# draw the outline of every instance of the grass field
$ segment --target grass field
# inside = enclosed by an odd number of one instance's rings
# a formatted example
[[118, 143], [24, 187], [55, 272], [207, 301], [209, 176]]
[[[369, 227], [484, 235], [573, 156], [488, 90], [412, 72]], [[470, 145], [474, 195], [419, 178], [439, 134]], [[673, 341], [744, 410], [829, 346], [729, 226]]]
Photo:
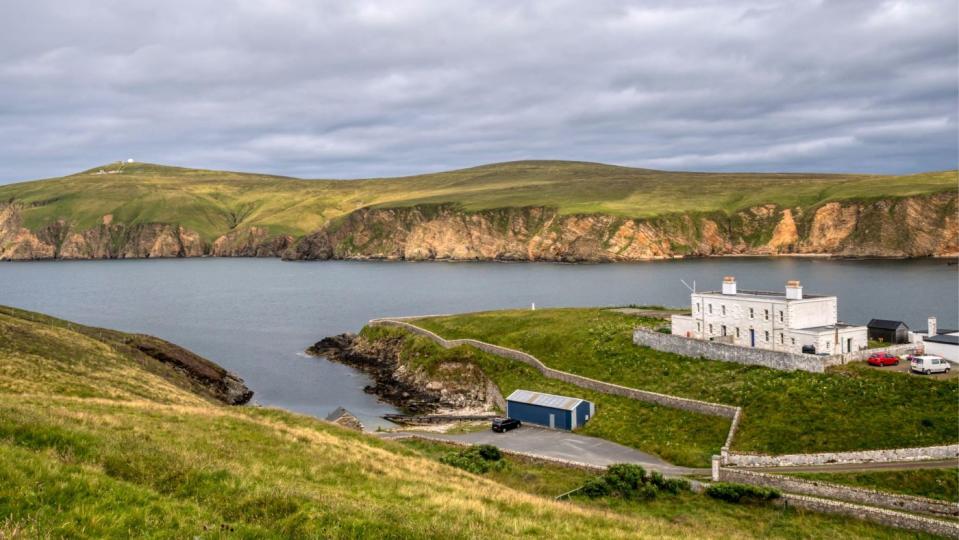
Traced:
[[527, 161], [488, 165], [460, 170], [400, 178], [340, 181], [328, 180], [303, 180], [277, 176], [191, 169], [145, 164], [110, 164], [70, 176], [0, 186], [0, 201], [16, 200], [26, 204], [25, 224], [33, 229], [63, 218], [83, 229], [98, 225], [108, 213], [116, 223], [136, 224], [152, 222], [179, 224], [210, 240], [233, 229], [260, 226], [275, 234], [284, 233], [296, 236], [311, 232], [330, 220], [364, 206], [394, 207], [446, 203], [458, 205], [467, 210], [544, 206], [557, 208], [561, 213], [600, 213], [630, 217], [648, 217], [681, 213], [730, 212], [763, 204], [809, 207], [836, 200], [865, 200], [955, 191], [956, 170], [904, 176], [860, 175], [667, 172], [590, 163], [557, 161]]
[[[671, 496], [660, 496], [653, 500], [635, 501], [612, 498], [591, 499], [574, 495], [566, 504], [646, 519], [664, 520], [678, 524], [698, 523], [706, 529], [726, 537], [789, 538], [921, 538], [925, 536], [882, 528], [854, 520], [802, 511], [762, 506], [747, 506], [719, 502], [702, 495], [687, 492]], [[506, 456], [507, 466], [504, 470], [491, 471], [483, 476], [517, 490], [548, 497], [554, 497], [579, 487], [596, 473], [528, 459]], [[450, 452], [457, 451], [459, 447], [431, 441], [408, 439], [401, 442], [416, 452], [435, 460]]]
[[689, 358], [635, 346], [630, 339], [634, 325], [662, 326], [664, 322], [600, 309], [551, 309], [532, 311], [498, 311], [417, 320], [418, 324], [446, 338], [474, 338], [531, 353], [550, 367], [609, 382], [679, 396], [741, 406], [744, 412], [732, 449], [777, 454], [905, 447], [955, 443], [959, 438], [959, 384], [954, 380], [936, 380], [871, 369], [860, 363], [834, 368], [827, 373], [785, 372], [759, 367]]
[[945, 468], [943, 469], [916, 469], [893, 471], [882, 471], [847, 473], [791, 473], [792, 476], [808, 479], [842, 484], [888, 492], [919, 496], [948, 501], [959, 502], [959, 468]]
[[269, 408], [222, 406], [195, 394], [175, 373], [146, 365], [122, 347], [121, 333], [89, 328], [5, 307], [0, 310], [0, 538], [490, 538], [507, 536], [529, 538], [604, 538], [857, 537], [892, 538], [916, 537], [899, 531], [808, 513], [755, 511], [701, 498], [632, 508], [611, 502], [556, 502], [545, 496], [583, 479], [543, 464], [515, 462], [503, 477], [482, 478], [438, 463], [421, 449], [360, 434], [311, 418]]
[[519, 388], [563, 395], [577, 395], [597, 404], [597, 414], [577, 432], [606, 439], [657, 455], [674, 464], [693, 467], [708, 467], [711, 456], [718, 453], [726, 438], [730, 423], [729, 419], [684, 411], [582, 389], [573, 385], [544, 377], [536, 370], [521, 363], [508, 360], [466, 346], [448, 350], [443, 349], [428, 339], [410, 334], [400, 329], [384, 327], [365, 327], [361, 334], [371, 339], [403, 339], [403, 361], [413, 369], [423, 368], [429, 373], [438, 375], [436, 367], [446, 362], [468, 362], [478, 365], [498, 387], [504, 397]]

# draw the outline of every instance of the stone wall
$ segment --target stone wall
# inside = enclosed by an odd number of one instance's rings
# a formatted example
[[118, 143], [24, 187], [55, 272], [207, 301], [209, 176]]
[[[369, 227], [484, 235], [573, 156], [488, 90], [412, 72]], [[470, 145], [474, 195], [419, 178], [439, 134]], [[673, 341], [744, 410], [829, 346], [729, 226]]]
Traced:
[[780, 475], [726, 468], [718, 468], [718, 481], [743, 483], [778, 489], [785, 492], [822, 497], [898, 510], [952, 516], [959, 516], [959, 504], [916, 496], [900, 495], [826, 482], [809, 480]]
[[816, 465], [841, 463], [897, 462], [906, 461], [938, 460], [955, 459], [959, 458], [959, 444], [949, 445], [912, 448], [907, 448], [802, 454], [769, 455], [734, 452], [726, 452], [723, 456], [723, 465], [745, 467], [779, 467]]
[[899, 356], [916, 353], [916, 344], [905, 344], [893, 345], [885, 347], [861, 350], [848, 353], [842, 355], [843, 362], [862, 361], [866, 360], [873, 354], [881, 352], [885, 352], [895, 356]]
[[824, 513], [838, 514], [897, 528], [923, 532], [949, 538], [959, 538], [959, 523], [952, 521], [947, 521], [881, 508], [877, 508], [839, 501], [802, 495], [784, 494], [781, 500], [785, 505]]
[[633, 334], [633, 342], [637, 345], [649, 347], [659, 351], [668, 352], [694, 358], [700, 358], [760, 366], [787, 371], [801, 370], [817, 373], [825, 372], [826, 363], [823, 358], [815, 355], [801, 354], [747, 347], [660, 333], [643, 328], [636, 328]]

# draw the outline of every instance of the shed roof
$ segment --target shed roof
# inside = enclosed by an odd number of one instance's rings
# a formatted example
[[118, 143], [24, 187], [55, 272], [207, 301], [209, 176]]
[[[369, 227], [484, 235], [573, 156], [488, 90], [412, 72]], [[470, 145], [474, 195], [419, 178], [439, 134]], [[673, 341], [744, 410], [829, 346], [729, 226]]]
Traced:
[[927, 337], [923, 339], [923, 341], [930, 342], [945, 344], [959, 345], [959, 336], [949, 335], [937, 335], [935, 336]]
[[868, 328], [872, 328], [890, 330], [896, 330], [902, 327], [909, 328], [903, 321], [890, 320], [878, 319], [871, 319], [868, 324]]
[[584, 399], [549, 394], [519, 389], [509, 395], [506, 399], [509, 401], [531, 404], [546, 407], [564, 410], [574, 410]]

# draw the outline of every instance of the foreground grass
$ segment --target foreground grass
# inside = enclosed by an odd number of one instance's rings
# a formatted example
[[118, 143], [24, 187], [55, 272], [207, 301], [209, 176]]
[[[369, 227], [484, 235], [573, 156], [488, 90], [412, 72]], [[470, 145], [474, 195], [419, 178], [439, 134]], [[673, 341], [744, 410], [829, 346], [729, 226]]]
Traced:
[[439, 367], [451, 363], [469, 363], [480, 367], [505, 396], [520, 388], [562, 395], [573, 395], [596, 402], [596, 415], [576, 432], [606, 439], [657, 455], [674, 464], [693, 467], [708, 467], [711, 456], [718, 453], [727, 436], [730, 421], [724, 418], [693, 413], [588, 390], [566, 383], [544, 377], [536, 370], [524, 364], [491, 355], [470, 347], [462, 347], [446, 350], [427, 339], [395, 328], [379, 327], [365, 327], [361, 335], [370, 339], [403, 339], [402, 360], [414, 369], [425, 369], [434, 378], [442, 378], [444, 370]]
[[[541, 206], [555, 207], [562, 213], [598, 213], [641, 218], [676, 214], [728, 213], [758, 205], [775, 204], [784, 207], [811, 207], [832, 201], [900, 197], [955, 191], [956, 171], [900, 176], [840, 174], [697, 173], [657, 171], [592, 163], [557, 161], [523, 161], [400, 178], [344, 181], [306, 180], [267, 175], [191, 169], [138, 163], [107, 165], [67, 177], [0, 186], [0, 201], [16, 200], [26, 203], [25, 224], [32, 229], [66, 218], [81, 230], [101, 224], [104, 215], [111, 215], [115, 223], [135, 224], [152, 222], [177, 224], [198, 232], [207, 242], [236, 228], [264, 227], [274, 234], [304, 235], [330, 220], [364, 206], [397, 207], [427, 204], [454, 204], [468, 210]], [[98, 174], [102, 169], [114, 174]]]
[[[653, 500], [641, 501], [630, 501], [614, 498], [592, 499], [574, 495], [567, 503], [570, 507], [597, 509], [616, 514], [683, 524], [697, 523], [722, 537], [793, 538], [925, 538], [929, 536], [891, 530], [859, 521], [798, 510], [763, 506], [736, 505], [717, 501], [698, 494], [685, 492], [674, 496], [663, 495]], [[517, 490], [548, 497], [554, 497], [580, 487], [596, 473], [516, 456], [503, 456], [507, 463], [506, 469], [487, 472], [484, 477]], [[460, 447], [439, 442], [409, 439], [402, 441], [405, 446], [431, 459], [437, 460], [447, 453], [457, 451]]]
[[916, 469], [893, 471], [858, 472], [852, 473], [791, 473], [790, 475], [806, 479], [830, 482], [894, 493], [919, 496], [948, 501], [959, 502], [959, 468], [944, 468], [942, 469]]
[[743, 407], [743, 414], [733, 449], [777, 454], [905, 447], [955, 443], [959, 438], [959, 384], [954, 380], [936, 380], [874, 370], [861, 363], [846, 365], [823, 374], [788, 372], [723, 362], [689, 358], [633, 345], [630, 334], [635, 325], [662, 326], [663, 322], [600, 309], [552, 309], [532, 311], [497, 311], [417, 320], [418, 324], [446, 338], [473, 338], [529, 352], [554, 368], [631, 387]]

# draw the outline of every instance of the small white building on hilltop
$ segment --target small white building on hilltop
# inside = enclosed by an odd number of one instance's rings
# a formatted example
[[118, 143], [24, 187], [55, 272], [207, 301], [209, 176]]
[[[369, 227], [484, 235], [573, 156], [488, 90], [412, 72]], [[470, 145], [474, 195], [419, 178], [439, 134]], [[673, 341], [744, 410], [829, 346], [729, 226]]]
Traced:
[[742, 346], [796, 353], [839, 354], [862, 350], [868, 347], [867, 327], [847, 324], [838, 321], [838, 301], [836, 296], [804, 295], [800, 281], [787, 281], [784, 292], [738, 290], [734, 276], [726, 276], [721, 291], [691, 293], [691, 315], [672, 315], [672, 334], [691, 338], [717, 341]]

